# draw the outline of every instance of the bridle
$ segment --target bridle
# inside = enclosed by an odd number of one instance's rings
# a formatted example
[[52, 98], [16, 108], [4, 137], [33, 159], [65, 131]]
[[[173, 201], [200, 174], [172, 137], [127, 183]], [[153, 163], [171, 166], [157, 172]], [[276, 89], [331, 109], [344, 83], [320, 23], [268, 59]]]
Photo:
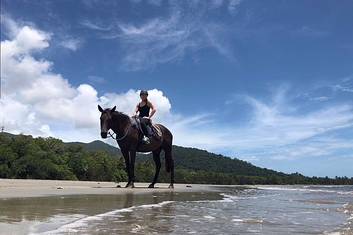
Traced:
[[[108, 130], [107, 134], [113, 139], [117, 140], [115, 141], [120, 141], [126, 138], [129, 133], [130, 130], [132, 126], [132, 125], [131, 123], [127, 129], [126, 133], [121, 137], [116, 137], [118, 136], [117, 133], [116, 134], [113, 130], [113, 134]], [[115, 133], [115, 138], [114, 136]]]
[[[130, 124], [128, 128], [127, 129], [126, 133], [121, 137], [116, 137], [118, 136], [117, 133], [116, 134], [113, 130], [113, 133], [113, 135], [108, 129], [108, 132], [107, 132], [111, 138], [117, 140], [115, 141], [120, 141], [126, 138], [129, 132], [132, 125]], [[113, 136], [114, 133], [115, 135], [115, 138], [114, 135]]]
[[[116, 133], [113, 131], [113, 132], [113, 135], [110, 131], [108, 131], [109, 136], [114, 139], [118, 141], [120, 141], [124, 139], [128, 135], [131, 125], [130, 125], [127, 130], [125, 134], [123, 136], [118, 138]], [[114, 135], [113, 136], [114, 133], [115, 135], [115, 138]]]

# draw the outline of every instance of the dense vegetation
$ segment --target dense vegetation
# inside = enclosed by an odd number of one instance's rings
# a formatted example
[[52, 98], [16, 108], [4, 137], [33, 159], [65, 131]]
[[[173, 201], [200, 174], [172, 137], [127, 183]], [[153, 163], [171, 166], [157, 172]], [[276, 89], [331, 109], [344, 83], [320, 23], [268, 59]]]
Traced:
[[[86, 144], [77, 142], [73, 143], [66, 143], [54, 138], [33, 138], [29, 136], [0, 133], [0, 178], [62, 179], [71, 180], [120, 181], [126, 181], [126, 176], [123, 159], [118, 149], [100, 141], [96, 141]], [[263, 168], [257, 167], [247, 162], [207, 152], [203, 150], [173, 146], [173, 153], [176, 167], [175, 176], [176, 182], [183, 183], [233, 184], [353, 184], [353, 178], [339, 177], [333, 179], [326, 177], [306, 177], [298, 173], [286, 174]], [[154, 166], [151, 155], [139, 155], [137, 159], [136, 174], [137, 181], [149, 182], [154, 174]], [[161, 170], [160, 182], [169, 182], [169, 175]]]

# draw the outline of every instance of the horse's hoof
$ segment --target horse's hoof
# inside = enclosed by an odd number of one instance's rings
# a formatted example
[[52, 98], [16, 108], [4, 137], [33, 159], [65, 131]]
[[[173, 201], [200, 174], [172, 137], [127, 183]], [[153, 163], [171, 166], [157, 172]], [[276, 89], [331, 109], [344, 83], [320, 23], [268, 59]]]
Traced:
[[127, 183], [125, 187], [126, 188], [127, 188], [132, 184], [128, 183]]
[[150, 188], [154, 188], [154, 184], [151, 184], [147, 187]]
[[134, 183], [132, 183], [131, 186], [131, 188], [135, 188]]
[[168, 188], [173, 189], [174, 189], [174, 185], [172, 183], [171, 186], [170, 184]]

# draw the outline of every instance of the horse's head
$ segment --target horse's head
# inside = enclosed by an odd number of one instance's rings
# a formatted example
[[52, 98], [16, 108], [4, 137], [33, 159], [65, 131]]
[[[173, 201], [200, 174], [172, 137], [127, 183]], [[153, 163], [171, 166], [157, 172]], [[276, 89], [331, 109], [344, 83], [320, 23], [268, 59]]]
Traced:
[[115, 111], [116, 107], [115, 105], [112, 109], [104, 109], [104, 111], [100, 105], [98, 105], [98, 109], [101, 113], [100, 121], [101, 131], [101, 137], [103, 138], [107, 138], [107, 136], [108, 132], [111, 127], [112, 119], [112, 113]]

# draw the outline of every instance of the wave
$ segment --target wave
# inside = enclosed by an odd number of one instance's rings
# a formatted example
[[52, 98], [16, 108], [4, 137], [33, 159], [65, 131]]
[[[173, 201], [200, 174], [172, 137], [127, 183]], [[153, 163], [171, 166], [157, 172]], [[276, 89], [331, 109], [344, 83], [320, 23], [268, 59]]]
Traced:
[[47, 231], [42, 233], [29, 233], [32, 235], [36, 235], [57, 234], [67, 232], [71, 233], [80, 232], [76, 229], [87, 225], [91, 221], [93, 221], [102, 220], [107, 217], [111, 216], [115, 216], [120, 213], [128, 212], [132, 212], [134, 209], [143, 208], [150, 208], [161, 207], [168, 204], [169, 204], [175, 201], [165, 201], [155, 204], [147, 204], [138, 206], [134, 206], [126, 208], [118, 209], [95, 215], [91, 216], [89, 216], [79, 219], [67, 224], [65, 224], [54, 230]]
[[253, 224], [260, 223], [260, 224], [264, 223], [264, 220], [262, 219], [253, 219], [249, 218], [243, 219], [236, 218], [231, 220], [233, 221], [231, 222], [244, 223], [249, 223]]
[[311, 192], [318, 192], [331, 193], [335, 193], [343, 195], [353, 195], [353, 191], [339, 191], [335, 190], [319, 189], [311, 189], [307, 187], [303, 188], [295, 188], [277, 187], [257, 187], [257, 189], [266, 190], [286, 191], [294, 191]]
[[224, 198], [217, 200], [212, 199], [206, 200], [192, 200], [182, 201], [185, 203], [211, 203], [218, 202], [216, 203], [223, 202], [234, 202], [236, 198], [237, 200], [239, 197], [231, 195], [230, 195], [223, 193], [218, 194], [220, 195]]
[[219, 201], [226, 202], [233, 202], [238, 200], [247, 199], [255, 199], [269, 197], [277, 196], [280, 194], [263, 195], [258, 195], [254, 196], [250, 195], [241, 196], [235, 195], [231, 195], [223, 193], [220, 193], [221, 196], [223, 196], [223, 199]]

